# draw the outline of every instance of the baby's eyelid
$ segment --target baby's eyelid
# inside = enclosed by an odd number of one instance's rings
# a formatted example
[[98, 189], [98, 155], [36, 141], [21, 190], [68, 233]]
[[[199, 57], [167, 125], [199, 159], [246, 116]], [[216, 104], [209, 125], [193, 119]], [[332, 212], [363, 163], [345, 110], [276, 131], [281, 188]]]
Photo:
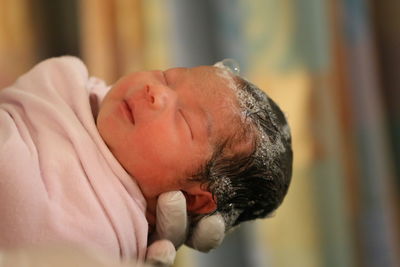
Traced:
[[187, 125], [189, 129], [191, 136], [192, 139], [194, 139], [194, 138], [191, 126], [190, 125], [183, 112], [180, 108], [179, 111], [179, 112], [185, 121], [185, 122]]

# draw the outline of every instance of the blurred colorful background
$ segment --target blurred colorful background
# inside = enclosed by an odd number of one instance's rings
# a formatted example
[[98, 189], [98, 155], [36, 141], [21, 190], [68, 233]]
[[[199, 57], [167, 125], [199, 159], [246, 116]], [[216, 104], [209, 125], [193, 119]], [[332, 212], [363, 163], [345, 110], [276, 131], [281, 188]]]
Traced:
[[400, 1], [378, 0], [139, 0], [0, 0], [0, 88], [5, 87], [38, 62], [49, 57], [70, 54], [82, 58], [87, 65], [91, 74], [112, 83], [122, 75], [136, 70], [212, 64], [224, 58], [235, 58], [240, 64], [242, 75], [263, 88], [285, 111], [292, 129], [295, 159], [292, 184], [287, 197], [274, 218], [244, 224], [235, 232], [227, 236], [222, 246], [207, 255], [187, 248], [180, 249], [174, 266], [290, 267], [349, 266], [400, 266]]

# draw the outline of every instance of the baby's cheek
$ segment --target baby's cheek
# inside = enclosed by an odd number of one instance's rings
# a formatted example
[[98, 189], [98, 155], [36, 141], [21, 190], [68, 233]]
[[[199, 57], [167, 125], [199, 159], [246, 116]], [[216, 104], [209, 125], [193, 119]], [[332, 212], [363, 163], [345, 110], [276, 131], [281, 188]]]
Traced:
[[97, 118], [96, 123], [97, 128], [100, 135], [107, 144], [108, 145], [113, 138], [120, 138], [120, 136], [116, 136], [120, 133], [114, 130], [118, 129], [118, 125], [110, 112], [108, 112], [108, 106], [105, 106], [105, 107], [101, 109]]

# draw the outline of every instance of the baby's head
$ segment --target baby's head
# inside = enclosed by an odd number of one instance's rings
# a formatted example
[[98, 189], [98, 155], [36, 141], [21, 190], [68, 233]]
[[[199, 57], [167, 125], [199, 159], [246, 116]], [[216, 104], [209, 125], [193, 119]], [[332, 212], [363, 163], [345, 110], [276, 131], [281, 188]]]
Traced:
[[[224, 69], [220, 75], [225, 76], [236, 96], [241, 114], [240, 130], [220, 144], [212, 158], [197, 179], [204, 182], [209, 190], [215, 197], [217, 201], [217, 209], [225, 220], [226, 229], [245, 221], [267, 217], [281, 204], [287, 192], [291, 180], [293, 155], [292, 150], [290, 129], [283, 113], [276, 103], [255, 85], [237, 75], [232, 75], [233, 71], [220, 62], [214, 65]], [[250, 139], [252, 143], [251, 149], [240, 153], [230, 153], [230, 147], [238, 143], [248, 142]]]
[[204, 66], [193, 68], [176, 68], [163, 71], [136, 72], [120, 79], [113, 87], [102, 102], [97, 120], [99, 132], [111, 151], [124, 168], [134, 177], [147, 201], [147, 217], [150, 224], [154, 223], [154, 216], [157, 197], [163, 192], [181, 190], [186, 195], [188, 211], [193, 214], [208, 214], [217, 210], [223, 215], [227, 228], [247, 220], [264, 217], [277, 208], [284, 198], [290, 182], [292, 163], [291, 139], [288, 125], [283, 114], [276, 104], [255, 86], [220, 65], [214, 66]]

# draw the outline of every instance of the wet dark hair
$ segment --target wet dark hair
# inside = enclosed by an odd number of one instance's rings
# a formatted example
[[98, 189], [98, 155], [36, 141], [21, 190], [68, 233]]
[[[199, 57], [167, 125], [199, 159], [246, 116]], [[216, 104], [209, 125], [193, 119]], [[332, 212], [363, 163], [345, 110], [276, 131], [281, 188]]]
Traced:
[[[253, 104], [260, 108], [255, 111], [246, 113], [246, 118], [237, 132], [225, 140], [221, 140], [217, 146], [212, 157], [194, 179], [201, 181], [214, 196], [217, 203], [217, 210], [223, 216], [227, 229], [242, 222], [265, 217], [275, 210], [282, 202], [287, 192], [291, 180], [293, 155], [291, 144], [291, 137], [286, 119], [283, 113], [276, 103], [257, 87], [249, 82], [239, 77], [235, 77], [235, 82], [239, 89], [250, 95]], [[249, 142], [249, 137], [252, 148], [250, 152], [241, 152], [236, 154], [228, 153], [239, 142]], [[279, 148], [271, 152], [268, 148], [279, 144]], [[264, 152], [261, 157], [259, 152], [261, 148]], [[268, 141], [260, 137], [267, 137]]]

